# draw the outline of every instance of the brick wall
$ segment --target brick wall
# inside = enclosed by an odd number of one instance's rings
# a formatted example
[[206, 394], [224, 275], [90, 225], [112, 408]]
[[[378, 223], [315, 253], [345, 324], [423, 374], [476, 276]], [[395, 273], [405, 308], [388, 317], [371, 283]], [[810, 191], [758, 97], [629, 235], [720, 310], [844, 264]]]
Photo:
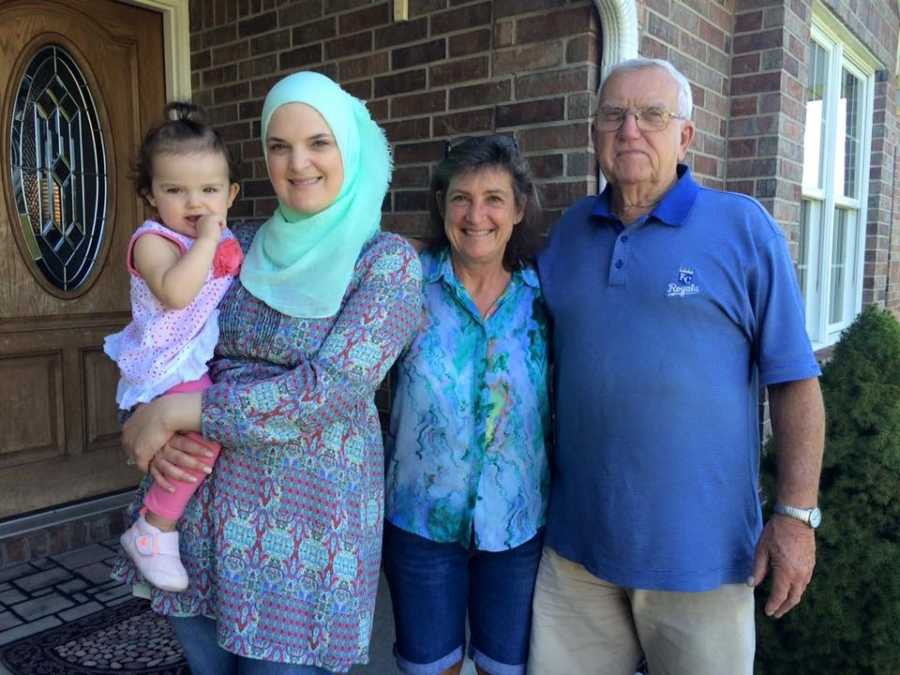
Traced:
[[597, 83], [598, 17], [591, 0], [563, 2], [550, 0], [410, 0], [410, 21], [397, 24], [392, 19], [392, 3], [361, 0], [303, 0], [288, 2], [269, 0], [194, 0], [191, 4], [192, 82], [195, 100], [205, 105], [243, 165], [243, 191], [233, 215], [251, 218], [266, 218], [274, 206], [259, 143], [259, 114], [265, 93], [279, 77], [301, 68], [322, 71], [365, 100], [393, 143], [396, 165], [384, 222], [387, 228], [406, 234], [419, 233], [427, 217], [428, 191], [432, 165], [443, 156], [445, 138], [494, 131], [514, 134], [534, 169], [549, 223], [573, 200], [595, 189], [595, 164], [590, 144], [588, 120]]
[[645, 57], [668, 59], [691, 81], [694, 106], [693, 118], [698, 131], [686, 160], [701, 183], [720, 189], [725, 188], [727, 151], [725, 139], [731, 108], [729, 97], [731, 69], [732, 34], [734, 22], [735, 0], [639, 0], [640, 54]]

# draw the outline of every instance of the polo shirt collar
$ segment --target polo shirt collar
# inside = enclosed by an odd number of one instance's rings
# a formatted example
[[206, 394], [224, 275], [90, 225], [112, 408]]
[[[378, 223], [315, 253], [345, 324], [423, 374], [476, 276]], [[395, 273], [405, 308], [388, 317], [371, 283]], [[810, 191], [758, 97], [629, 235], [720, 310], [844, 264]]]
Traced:
[[[676, 227], [682, 225], [686, 219], [695, 201], [700, 188], [693, 178], [689, 167], [683, 164], [679, 164], [676, 169], [678, 178], [675, 184], [668, 190], [660, 201], [648, 215], [647, 219], [654, 219], [669, 226]], [[610, 207], [612, 185], [608, 183], [606, 187], [596, 200], [592, 212], [593, 216], [605, 221], [620, 223], [618, 217], [613, 214]]]

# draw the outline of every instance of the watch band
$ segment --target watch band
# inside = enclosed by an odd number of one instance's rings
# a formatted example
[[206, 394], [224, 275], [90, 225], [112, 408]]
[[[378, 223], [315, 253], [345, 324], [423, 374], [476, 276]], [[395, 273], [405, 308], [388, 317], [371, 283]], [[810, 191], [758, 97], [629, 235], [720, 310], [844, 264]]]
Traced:
[[819, 525], [821, 521], [821, 512], [818, 507], [806, 508], [800, 508], [776, 502], [773, 509], [775, 513], [799, 520], [811, 528], [816, 529]]

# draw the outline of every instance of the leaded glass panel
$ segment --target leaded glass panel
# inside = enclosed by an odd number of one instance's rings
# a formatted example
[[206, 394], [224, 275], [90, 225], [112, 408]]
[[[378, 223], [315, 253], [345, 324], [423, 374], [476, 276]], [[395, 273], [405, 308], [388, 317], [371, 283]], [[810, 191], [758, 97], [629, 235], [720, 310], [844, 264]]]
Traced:
[[50, 44], [39, 50], [26, 69], [16, 93], [11, 130], [11, 174], [20, 226], [29, 254], [37, 267], [54, 286], [65, 291], [74, 291], [88, 279], [102, 247], [107, 213], [107, 172], [105, 150], [96, 108], [85, 78], [73, 59], [62, 46]]

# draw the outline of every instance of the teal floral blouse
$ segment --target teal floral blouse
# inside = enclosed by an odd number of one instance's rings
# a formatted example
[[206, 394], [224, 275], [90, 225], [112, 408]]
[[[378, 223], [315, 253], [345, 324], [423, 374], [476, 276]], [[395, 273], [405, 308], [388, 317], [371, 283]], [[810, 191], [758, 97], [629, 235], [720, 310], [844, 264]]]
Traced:
[[549, 488], [548, 452], [550, 436], [548, 385], [548, 323], [537, 274], [532, 266], [515, 272], [494, 313], [484, 321], [471, 298], [454, 273], [448, 250], [422, 253], [426, 323], [399, 361], [387, 444], [386, 519], [394, 525], [435, 542], [457, 542], [468, 549], [473, 543], [478, 550], [501, 551], [517, 546], [531, 539], [544, 524]]

